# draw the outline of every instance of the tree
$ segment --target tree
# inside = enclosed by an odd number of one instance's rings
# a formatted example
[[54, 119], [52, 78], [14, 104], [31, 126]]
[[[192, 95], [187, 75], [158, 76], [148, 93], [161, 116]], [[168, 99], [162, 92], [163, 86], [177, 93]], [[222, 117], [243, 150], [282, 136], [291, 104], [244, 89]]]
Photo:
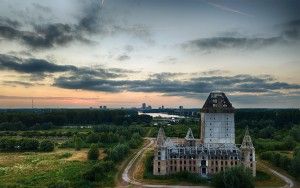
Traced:
[[41, 141], [39, 149], [41, 150], [39, 151], [44, 151], [47, 152], [55, 150], [54, 149], [54, 143], [49, 140], [44, 140], [42, 141]]
[[88, 159], [91, 160], [98, 160], [99, 156], [99, 150], [97, 145], [96, 144], [92, 144], [88, 152]]
[[229, 168], [224, 171], [218, 173], [214, 175], [213, 180], [213, 186], [217, 188], [254, 188], [254, 179], [249, 169], [244, 168], [246, 167], [241, 166], [237, 166], [235, 167]]
[[82, 145], [82, 140], [78, 135], [74, 135], [73, 139], [74, 145], [75, 150], [78, 151], [81, 149]]

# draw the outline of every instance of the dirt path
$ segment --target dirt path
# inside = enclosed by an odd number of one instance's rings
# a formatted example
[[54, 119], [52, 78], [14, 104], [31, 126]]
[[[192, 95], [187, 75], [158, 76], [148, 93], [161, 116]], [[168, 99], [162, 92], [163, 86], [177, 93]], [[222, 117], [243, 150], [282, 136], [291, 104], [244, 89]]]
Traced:
[[273, 174], [277, 176], [285, 182], [286, 182], [286, 185], [285, 185], [280, 188], [296, 188], [300, 186], [284, 173], [278, 171], [272, 168], [268, 165], [267, 165], [263, 162], [262, 161], [262, 165], [267, 169]]

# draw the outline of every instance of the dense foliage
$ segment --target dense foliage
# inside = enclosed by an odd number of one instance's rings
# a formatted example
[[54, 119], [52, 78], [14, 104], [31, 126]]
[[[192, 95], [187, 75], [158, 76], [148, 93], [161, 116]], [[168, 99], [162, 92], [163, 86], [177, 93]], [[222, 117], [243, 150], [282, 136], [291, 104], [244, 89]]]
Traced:
[[235, 166], [237, 167], [228, 168], [224, 171], [217, 173], [213, 178], [213, 186], [217, 188], [254, 188], [254, 179], [250, 171], [244, 167], [242, 166]]
[[61, 110], [55, 110], [35, 112], [31, 111], [16, 111], [0, 112], [0, 131], [6, 131], [10, 130], [14, 131], [19, 130], [30, 130], [49, 129], [54, 126], [75, 125], [84, 125], [91, 124], [89, 125], [102, 124], [129, 125], [134, 123], [139, 124], [148, 124], [152, 121], [152, 117], [147, 115], [138, 115], [137, 111], [131, 110], [101, 110], [93, 109], [95, 110], [81, 109], [65, 109]]
[[97, 145], [96, 144], [92, 144], [88, 152], [88, 159], [91, 160], [98, 160], [99, 156], [99, 150]]
[[49, 140], [44, 140], [40, 142], [39, 150], [42, 151], [46, 152], [53, 151], [54, 149], [54, 143]]
[[12, 138], [0, 138], [0, 151], [53, 151], [54, 147], [54, 143], [48, 140], [43, 140], [40, 142], [36, 139], [32, 139], [24, 138], [20, 139]]
[[[294, 152], [294, 156], [291, 158], [286, 154], [273, 151], [267, 151], [260, 154], [261, 159], [270, 161], [272, 164], [283, 169], [287, 171], [292, 175], [298, 179], [300, 178], [300, 152], [296, 151]], [[298, 151], [298, 148], [297, 149]]]

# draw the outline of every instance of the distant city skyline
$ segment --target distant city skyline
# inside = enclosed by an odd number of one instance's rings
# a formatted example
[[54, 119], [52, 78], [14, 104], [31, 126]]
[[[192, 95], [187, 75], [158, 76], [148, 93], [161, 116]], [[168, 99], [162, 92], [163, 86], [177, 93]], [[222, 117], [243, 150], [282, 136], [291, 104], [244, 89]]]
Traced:
[[88, 1], [72, 0], [54, 0], [48, 1], [28, 0], [24, 1], [12, 0], [0, 0], [0, 108], [32, 108], [32, 99], [36, 108], [98, 108], [102, 105], [110, 108], [131, 107], [140, 107], [143, 102], [154, 108], [161, 106], [176, 108], [180, 106], [187, 108], [201, 108], [207, 96], [211, 91], [218, 90], [225, 92], [236, 108], [300, 108], [300, 102], [300, 2], [296, 0], [253, 0], [249, 1], [229, 0], [222, 1], [212, 0], [92, 0]]

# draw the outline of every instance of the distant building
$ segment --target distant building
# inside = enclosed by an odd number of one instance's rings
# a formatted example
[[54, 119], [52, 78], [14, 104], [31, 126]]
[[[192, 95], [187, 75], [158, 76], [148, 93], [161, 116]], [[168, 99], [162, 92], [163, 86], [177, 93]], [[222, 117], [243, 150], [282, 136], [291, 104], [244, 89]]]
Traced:
[[256, 176], [256, 168], [255, 151], [247, 128], [243, 140], [241, 147], [235, 144], [234, 109], [225, 94], [221, 92], [211, 92], [201, 111], [201, 139], [195, 139], [191, 129], [189, 129], [184, 139], [177, 139], [173, 140], [165, 136], [164, 130], [160, 127], [157, 137], [154, 154], [153, 169], [153, 175], [167, 175], [183, 171], [186, 171], [199, 174], [203, 176], [208, 176], [219, 172], [231, 167], [241, 164], [251, 169], [253, 176]]
[[152, 106], [150, 104], [147, 108], [147, 110], [151, 110], [152, 108]]
[[179, 106], [179, 109], [182, 110], [183, 110], [183, 106]]
[[164, 105], [163, 106], [162, 104], [161, 109], [164, 109]]
[[142, 103], [142, 109], [146, 109], [146, 103]]

